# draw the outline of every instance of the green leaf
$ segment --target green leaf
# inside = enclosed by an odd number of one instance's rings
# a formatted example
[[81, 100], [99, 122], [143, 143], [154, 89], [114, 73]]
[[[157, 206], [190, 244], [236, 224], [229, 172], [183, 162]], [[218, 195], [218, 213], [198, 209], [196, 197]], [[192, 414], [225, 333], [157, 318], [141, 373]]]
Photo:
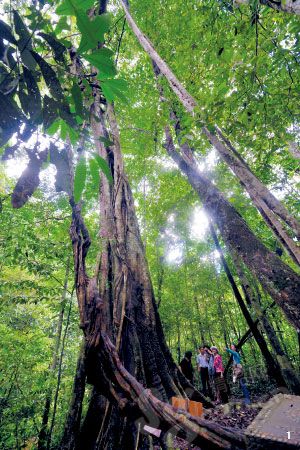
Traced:
[[55, 120], [47, 129], [47, 133], [51, 136], [55, 134], [58, 130], [60, 126], [60, 121], [61, 123], [60, 118], [59, 120]]
[[63, 120], [61, 120], [60, 123], [60, 135], [62, 140], [65, 141], [67, 137], [68, 133], [68, 127], [67, 123]]
[[0, 21], [0, 37], [6, 40], [11, 43], [15, 44], [16, 46], [17, 42], [17, 41], [13, 35], [11, 28], [11, 27], [1, 20]]
[[46, 95], [44, 96], [43, 107], [43, 120], [44, 130], [48, 130], [49, 128], [53, 123], [53, 122], [57, 120], [58, 116], [58, 108], [59, 104], [52, 98]]
[[48, 87], [51, 93], [54, 98], [60, 101], [64, 101], [64, 95], [59, 81], [54, 70], [51, 67], [39, 54], [33, 51], [31, 51], [32, 55], [39, 65], [43, 76]]
[[83, 10], [84, 12], [88, 9], [92, 7], [95, 2], [94, 0], [64, 0], [61, 5], [60, 4], [56, 10], [56, 14], [61, 15], [71, 15], [75, 16], [80, 10]]
[[87, 169], [86, 165], [86, 161], [84, 157], [81, 157], [76, 167], [74, 179], [74, 199], [75, 203], [79, 202], [83, 191], [85, 186]]
[[94, 159], [90, 159], [89, 161], [90, 173], [92, 177], [94, 185], [97, 186], [99, 186], [99, 182], [100, 178], [99, 173], [99, 166], [96, 160]]
[[28, 67], [28, 69], [33, 71], [36, 67], [36, 63], [33, 57], [32, 56], [31, 51], [26, 48], [22, 48], [22, 46], [19, 46], [19, 47], [21, 54], [21, 58], [24, 65]]
[[32, 49], [31, 35], [19, 14], [15, 9], [13, 12], [14, 24], [16, 32], [20, 38], [23, 42], [24, 46], [30, 48], [28, 49]]
[[70, 30], [70, 25], [69, 25], [67, 20], [68, 20], [66, 16], [64, 16], [60, 18], [56, 26], [54, 31], [57, 37], [63, 30]]
[[116, 69], [114, 63], [112, 59], [113, 53], [112, 51], [106, 48], [102, 48], [89, 55], [85, 55], [87, 54], [82, 55], [85, 59], [98, 69], [99, 72], [98, 77], [101, 77], [101, 75], [114, 76], [116, 73]]
[[62, 119], [72, 128], [76, 127], [76, 121], [74, 117], [71, 113], [70, 108], [68, 103], [64, 100], [61, 104], [60, 102], [59, 114]]
[[35, 79], [30, 70], [23, 66], [23, 72], [24, 80], [26, 84], [28, 94], [30, 98], [30, 101], [28, 105], [28, 110], [30, 117], [32, 121], [40, 123], [40, 120], [42, 112], [41, 95], [37, 84]]
[[83, 103], [81, 90], [79, 86], [78, 87], [78, 83], [74, 82], [72, 87], [71, 92], [75, 107], [76, 114], [81, 117], [83, 116]]
[[83, 53], [90, 49], [96, 48], [99, 42], [104, 42], [104, 34], [109, 30], [110, 24], [110, 14], [105, 14], [95, 17], [92, 21], [84, 12], [80, 12], [80, 13], [76, 15], [77, 19], [77, 25], [82, 35], [81, 41], [78, 50], [79, 53]]
[[101, 87], [102, 91], [108, 102], [113, 102], [117, 97], [125, 102], [127, 102], [127, 99], [124, 93], [128, 90], [127, 82], [123, 79], [109, 79], [107, 80], [102, 80], [101, 83]]
[[97, 162], [99, 167], [105, 175], [109, 182], [111, 183], [113, 180], [110, 169], [106, 161], [101, 157], [98, 154], [94, 153], [94, 158], [96, 162]]
[[13, 99], [6, 95], [3, 95], [0, 91], [0, 106], [1, 104], [0, 113], [0, 147], [5, 144], [16, 131], [18, 131], [23, 122], [27, 122], [26, 118], [20, 110], [16, 103]]
[[50, 34], [49, 34], [41, 32], [37, 34], [46, 40], [46, 41], [52, 49], [54, 53], [54, 58], [56, 62], [61, 63], [65, 63], [64, 56], [64, 52], [66, 52], [66, 47]]
[[64, 120], [60, 120], [60, 135], [62, 140], [66, 141], [66, 140], [68, 136], [70, 140], [72, 145], [76, 144], [76, 143], [78, 139], [78, 132]]
[[29, 115], [29, 109], [30, 99], [28, 95], [26, 94], [25, 89], [25, 84], [23, 80], [20, 80], [19, 84], [19, 88], [18, 95], [23, 112], [27, 115]]
[[75, 145], [77, 143], [79, 136], [78, 132], [72, 127], [71, 128], [68, 124], [68, 128], [69, 138], [70, 140], [72, 145]]
[[21, 57], [23, 64], [31, 70], [35, 70], [36, 66], [36, 62], [31, 53], [32, 47], [32, 36], [25, 24], [16, 10], [14, 10], [13, 13], [15, 29], [20, 38], [17, 43], [19, 51], [20, 51]]

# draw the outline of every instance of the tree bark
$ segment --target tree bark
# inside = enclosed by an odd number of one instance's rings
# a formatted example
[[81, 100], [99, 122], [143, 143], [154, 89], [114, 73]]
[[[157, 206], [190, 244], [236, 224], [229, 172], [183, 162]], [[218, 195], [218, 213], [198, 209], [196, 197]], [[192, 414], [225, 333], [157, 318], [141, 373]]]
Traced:
[[293, 231], [298, 240], [300, 240], [300, 225], [297, 221], [287, 210], [284, 206], [260, 181], [253, 173], [241, 156], [219, 129], [216, 126], [216, 132], [220, 139], [204, 126], [203, 131], [211, 143], [238, 178], [249, 194], [253, 202], [260, 212], [267, 224], [284, 245], [292, 256], [296, 263], [300, 264], [300, 249], [292, 239], [288, 235], [284, 229], [278, 218], [282, 219]]
[[150, 57], [157, 65], [162, 73], [166, 78], [169, 83], [171, 88], [184, 106], [189, 113], [193, 113], [195, 108], [197, 104], [195, 100], [187, 91], [170, 69], [166, 63], [159, 55], [154, 48], [152, 44], [148, 38], [143, 34], [136, 24], [131, 15], [129, 11], [127, 1], [125, 0], [119, 0], [122, 6], [126, 16], [127, 21], [140, 43], [143, 48]]
[[300, 160], [300, 148], [295, 142], [291, 141], [289, 143], [289, 150], [292, 156], [297, 159]]
[[212, 223], [210, 221], [210, 230], [217, 249], [220, 255], [221, 260], [223, 267], [233, 291], [236, 299], [239, 305], [245, 319], [257, 343], [264, 358], [266, 364], [267, 372], [270, 378], [274, 380], [279, 387], [288, 387], [283, 376], [280, 369], [280, 366], [274, 359], [268, 348], [267, 344], [263, 336], [260, 332], [254, 321], [251, 316], [236, 284], [230, 270], [225, 258]]
[[85, 391], [86, 382], [85, 359], [85, 340], [83, 339], [80, 350], [78, 358], [76, 371], [74, 379], [73, 391], [68, 414], [66, 423], [65, 424], [64, 432], [60, 444], [60, 450], [80, 450], [79, 439], [80, 426], [81, 422], [82, 408], [82, 404]]
[[192, 186], [195, 190], [214, 223], [216, 223], [220, 231], [226, 245], [231, 253], [236, 252], [253, 274], [260, 282], [265, 289], [282, 309], [288, 319], [294, 327], [298, 328], [300, 323], [300, 310], [299, 306], [300, 286], [300, 281], [299, 277], [291, 268], [281, 261], [279, 257], [265, 247], [263, 243], [254, 235], [245, 222], [232, 205], [226, 200], [218, 189], [204, 176], [198, 171], [195, 161], [188, 163], [175, 149], [171, 135], [168, 126], [166, 129], [166, 148], [168, 153], [178, 165], [181, 170], [187, 177]]
[[[87, 346], [87, 379], [94, 387], [97, 395], [92, 397], [88, 414], [84, 422], [79, 441], [84, 442], [86, 450], [95, 449], [100, 445], [104, 448], [133, 448], [133, 443], [137, 429], [138, 418], [128, 415], [124, 418], [122, 412], [122, 401], [103, 368], [102, 355], [90, 350], [98, 347], [98, 340], [102, 338], [109, 343], [113, 342], [126, 370], [144, 386], [152, 390], [160, 400], [166, 401], [175, 395], [186, 395], [184, 391], [189, 391], [189, 395], [202, 401], [206, 406], [212, 406], [211, 402], [202, 396], [179, 372], [166, 344], [160, 319], [158, 314], [135, 211], [132, 194], [125, 174], [119, 141], [119, 134], [112, 106], [107, 106], [107, 112], [103, 113], [99, 98], [95, 99], [91, 114], [91, 124], [97, 150], [100, 156], [107, 161], [112, 174], [113, 181], [110, 185], [106, 177], [101, 177], [100, 196], [100, 224], [101, 252], [100, 264], [93, 277], [87, 275], [85, 267], [85, 259], [90, 243], [89, 235], [80, 213], [80, 205], [75, 205], [73, 199], [70, 200], [73, 212], [73, 219], [70, 232], [73, 245], [75, 272], [75, 283], [79, 307], [81, 326], [84, 332]], [[112, 404], [106, 414], [101, 395], [108, 397], [107, 392], [111, 393], [109, 400]], [[111, 139], [114, 144], [107, 147], [98, 139], [103, 136]], [[107, 420], [104, 433], [100, 423]], [[89, 436], [89, 441], [84, 440], [84, 436]]]
[[195, 294], [194, 294], [193, 298], [195, 303], [198, 315], [198, 319], [197, 321], [199, 330], [199, 334], [201, 338], [201, 345], [205, 345], [206, 343], [205, 335], [204, 332], [202, 322], [203, 312], [201, 313], [198, 300]]
[[[279, 11], [292, 14], [300, 15], [300, 1], [298, 0], [277, 1], [267, 0], [260, 0], [260, 4], [267, 6], [270, 8], [274, 9], [275, 11]], [[248, 0], [234, 0], [234, 3], [239, 5], [242, 4], [249, 5], [252, 3]]]
[[[81, 313], [81, 322], [84, 326], [86, 346], [86, 368], [88, 380], [100, 394], [104, 395], [110, 402], [118, 408], [119, 417], [129, 417], [131, 423], [148, 423], [149, 425], [180, 436], [204, 447], [208, 445], [210, 449], [226, 448], [231, 449], [236, 448], [245, 449], [245, 442], [243, 433], [191, 416], [185, 412], [179, 411], [154, 396], [151, 390], [137, 380], [122, 364], [117, 351], [106, 332], [107, 326], [104, 321], [106, 317], [101, 314], [103, 302], [93, 284], [93, 278], [88, 277], [85, 270], [85, 260], [90, 243], [89, 236], [80, 213], [80, 205], [75, 205], [71, 198], [73, 220], [70, 231], [73, 246], [75, 265], [75, 276], [78, 299], [81, 304], [79, 309]], [[118, 448], [130, 450], [130, 447], [124, 447], [120, 444]]]
[[237, 258], [234, 258], [234, 263], [245, 294], [248, 298], [253, 309], [267, 336], [277, 360], [282, 377], [283, 377], [290, 392], [296, 395], [300, 395], [300, 381], [287, 356], [283, 350], [273, 327], [267, 316], [263, 311], [257, 298], [248, 280], [246, 275]]

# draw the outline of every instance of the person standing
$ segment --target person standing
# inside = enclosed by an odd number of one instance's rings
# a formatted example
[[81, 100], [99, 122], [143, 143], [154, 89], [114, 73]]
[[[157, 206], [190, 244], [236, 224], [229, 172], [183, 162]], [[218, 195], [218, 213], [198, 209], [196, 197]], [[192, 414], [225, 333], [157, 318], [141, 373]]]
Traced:
[[244, 403], [246, 404], [250, 404], [250, 397], [249, 393], [244, 376], [243, 372], [243, 368], [241, 364], [241, 358], [240, 354], [236, 351], [236, 347], [233, 343], [230, 348], [225, 348], [226, 351], [232, 355], [233, 359], [233, 383], [234, 383], [238, 380], [244, 396]]
[[209, 364], [209, 356], [204, 346], [198, 348], [198, 354], [196, 358], [198, 371], [200, 374], [201, 381], [203, 394], [206, 395], [210, 393], [209, 376], [208, 370]]
[[186, 351], [184, 357], [180, 363], [179, 366], [184, 376], [192, 383], [194, 382], [194, 369], [191, 361], [192, 357], [192, 352], [190, 351]]
[[224, 368], [221, 355], [219, 354], [218, 349], [217, 347], [213, 346], [210, 349], [214, 357], [214, 368], [215, 372], [214, 376], [214, 380], [217, 393], [217, 401], [221, 401], [223, 404], [228, 403], [228, 396], [226, 383], [224, 377]]

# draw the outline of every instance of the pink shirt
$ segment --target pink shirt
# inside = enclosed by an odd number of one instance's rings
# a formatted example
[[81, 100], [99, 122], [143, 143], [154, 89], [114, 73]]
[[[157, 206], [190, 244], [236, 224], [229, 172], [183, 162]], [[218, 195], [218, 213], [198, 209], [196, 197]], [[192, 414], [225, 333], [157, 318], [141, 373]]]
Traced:
[[218, 354], [217, 353], [214, 357], [214, 366], [216, 373], [224, 372], [224, 366], [223, 368], [222, 357]]

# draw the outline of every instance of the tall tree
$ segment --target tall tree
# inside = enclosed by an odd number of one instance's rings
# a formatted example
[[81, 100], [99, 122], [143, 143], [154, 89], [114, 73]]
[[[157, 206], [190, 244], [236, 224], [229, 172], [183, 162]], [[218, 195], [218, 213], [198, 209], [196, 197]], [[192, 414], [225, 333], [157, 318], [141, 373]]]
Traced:
[[258, 179], [252, 172], [250, 168], [217, 126], [216, 129], [216, 134], [211, 133], [205, 126], [202, 131], [209, 139], [212, 144], [218, 151], [222, 158], [233, 171], [249, 194], [253, 202], [261, 214], [267, 224], [282, 243], [290, 254], [296, 263], [300, 266], [300, 249], [296, 242], [290, 237], [278, 219], [282, 219], [285, 224], [290, 227], [298, 241], [300, 238], [300, 225], [297, 221], [287, 210], [282, 204]]
[[[101, 178], [100, 195], [100, 223], [101, 253], [100, 262], [93, 277], [88, 279], [85, 269], [84, 258], [89, 246], [88, 232], [80, 215], [80, 211], [71, 196], [74, 218], [71, 234], [74, 247], [75, 276], [81, 321], [81, 326], [84, 331], [87, 343], [87, 355], [93, 354], [90, 348], [97, 345], [97, 335], [103, 330], [114, 343], [126, 368], [141, 382], [155, 391], [158, 397], [165, 401], [173, 395], [183, 393], [184, 387], [191, 387], [183, 376], [179, 382], [176, 367], [165, 342], [151, 283], [135, 213], [132, 195], [124, 170], [117, 124], [112, 106], [108, 105], [101, 95], [97, 92], [91, 111], [91, 125], [96, 148], [100, 157], [107, 162], [111, 174], [112, 186], [108, 177]], [[109, 443], [110, 448], [133, 447], [138, 437], [136, 431], [136, 417], [133, 421], [121, 419], [120, 409], [110, 405], [100, 399], [103, 393], [95, 382], [97, 378], [97, 360], [93, 361], [88, 356], [88, 379], [92, 381], [95, 387], [79, 441], [92, 448], [98, 445], [104, 446]], [[103, 422], [95, 421], [95, 416], [102, 417]], [[79, 242], [83, 249], [78, 248], [80, 235], [84, 242]], [[122, 431], [121, 435], [115, 433], [117, 429]], [[99, 280], [99, 294], [97, 287]]]
[[[240, 256], [248, 267], [255, 273], [264, 287], [274, 298], [282, 308], [290, 321], [295, 327], [299, 326], [300, 313], [295, 296], [295, 291], [300, 291], [300, 281], [298, 276], [287, 266], [283, 263], [274, 255], [266, 249], [263, 245], [250, 231], [245, 222], [240, 219], [235, 211], [236, 218], [235, 227], [236, 229], [238, 221], [244, 230], [243, 240], [248, 235], [251, 239], [252, 243], [261, 250], [260, 255], [257, 254], [257, 259], [267, 255], [274, 264], [272, 268], [266, 266], [262, 274], [260, 263], [254, 261], [250, 251], [246, 251], [245, 244], [237, 243], [239, 237], [232, 233], [229, 237], [230, 215], [233, 220], [232, 211], [232, 206], [223, 198], [222, 212], [223, 218], [219, 217], [214, 217], [217, 214], [221, 215], [220, 208], [212, 214], [213, 219], [218, 220], [218, 224], [226, 244], [236, 248]], [[192, 114], [197, 114], [197, 103], [194, 98], [190, 95], [156, 51], [148, 38], [144, 36], [136, 24], [129, 12], [128, 7], [125, 1], [120, 0], [129, 24], [144, 49], [157, 66], [161, 73], [165, 76], [174, 92], [187, 111]], [[167, 129], [167, 150], [174, 160], [188, 177], [195, 189], [199, 191], [203, 189], [202, 194], [207, 198], [202, 200], [208, 210], [212, 213], [211, 208], [208, 208], [208, 198], [211, 190], [215, 192], [215, 188], [211, 185], [207, 192], [208, 185], [210, 182], [197, 171], [195, 163], [193, 168], [176, 152], [171, 140], [171, 135]], [[209, 132], [205, 125], [202, 130]], [[211, 207], [213, 199], [209, 199]], [[225, 210], [227, 210], [226, 214], [227, 218], [225, 218]], [[221, 194], [218, 192], [219, 199]]]
[[299, 327], [300, 314], [298, 302], [298, 298], [300, 290], [300, 282], [299, 277], [291, 268], [281, 261], [278, 256], [266, 248], [262, 242], [254, 235], [245, 222], [232, 205], [225, 199], [221, 193], [198, 169], [195, 160], [188, 159], [176, 151], [168, 126], [166, 129], [166, 148], [168, 153], [178, 165], [182, 172], [187, 176], [189, 181], [197, 193], [212, 219], [218, 226], [224, 241], [231, 252], [237, 252], [240, 257], [266, 290], [283, 310], [289, 320], [295, 327]]

